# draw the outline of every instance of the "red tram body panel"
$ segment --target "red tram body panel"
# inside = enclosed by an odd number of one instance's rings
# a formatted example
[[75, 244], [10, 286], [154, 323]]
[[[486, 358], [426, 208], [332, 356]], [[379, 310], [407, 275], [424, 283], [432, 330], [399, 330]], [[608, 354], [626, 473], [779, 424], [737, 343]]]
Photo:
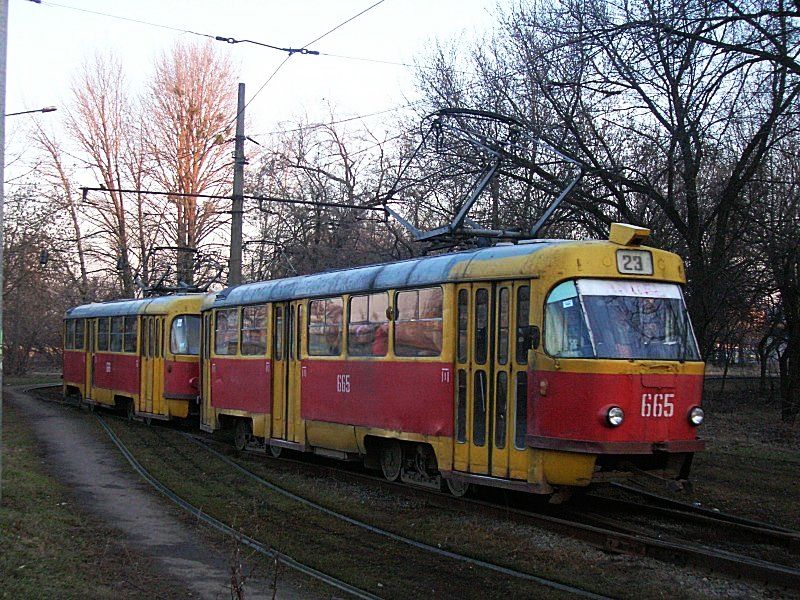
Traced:
[[122, 354], [97, 352], [92, 357], [94, 378], [93, 385], [98, 388], [103, 388], [137, 396], [140, 391], [141, 374], [139, 357], [134, 354]]
[[271, 360], [238, 360], [230, 358], [216, 357], [211, 365], [211, 386], [212, 392], [211, 405], [218, 409], [229, 409], [259, 413], [271, 413], [271, 405], [270, 370]]
[[301, 417], [305, 420], [344, 424], [431, 436], [451, 437], [453, 433], [453, 416], [452, 407], [453, 389], [450, 364], [435, 362], [414, 363], [383, 361], [325, 361], [303, 360], [301, 364]]
[[[690, 441], [694, 450], [701, 450], [703, 442], [696, 440], [696, 430], [687, 419], [673, 419], [675, 415], [688, 413], [702, 395], [703, 375], [680, 375], [610, 374], [554, 372], [532, 372], [529, 390], [530, 406], [528, 442], [530, 446], [560, 450], [589, 449], [600, 454], [653, 452], [653, 444], [679, 444], [685, 449]], [[605, 414], [611, 404], [621, 407], [627, 417], [627, 427], [609, 429], [605, 423]], [[660, 402], [659, 414], [654, 416], [654, 402]]]
[[63, 355], [63, 380], [71, 383], [77, 386], [84, 386], [86, 379], [86, 353], [82, 350], [64, 350]]

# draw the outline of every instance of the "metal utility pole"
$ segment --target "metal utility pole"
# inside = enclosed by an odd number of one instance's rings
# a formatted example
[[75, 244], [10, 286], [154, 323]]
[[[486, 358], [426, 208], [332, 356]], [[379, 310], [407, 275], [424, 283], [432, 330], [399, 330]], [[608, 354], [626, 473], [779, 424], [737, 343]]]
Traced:
[[242, 283], [242, 235], [243, 213], [243, 181], [245, 160], [244, 153], [244, 140], [245, 83], [238, 83], [238, 99], [234, 159], [234, 169], [231, 230], [228, 285], [237, 285]]
[[4, 176], [5, 123], [6, 69], [7, 41], [8, 25], [8, 0], [0, 0], [0, 115], [4, 115], [0, 121], [0, 505], [2, 501], [2, 454], [3, 450], [2, 437], [2, 405], [3, 361], [3, 345], [4, 341], [3, 330], [3, 271], [3, 225], [4, 203], [4, 190], [3, 186]]

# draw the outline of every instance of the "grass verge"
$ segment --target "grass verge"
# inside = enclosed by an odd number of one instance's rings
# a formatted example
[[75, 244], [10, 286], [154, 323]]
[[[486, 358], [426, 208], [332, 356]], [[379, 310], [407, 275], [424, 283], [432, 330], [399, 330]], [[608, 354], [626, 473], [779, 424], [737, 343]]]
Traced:
[[760, 393], [756, 379], [734, 379], [726, 381], [724, 391], [720, 381], [707, 381], [704, 399], [707, 420], [699, 434], [708, 440], [708, 450], [695, 456], [691, 478], [695, 481], [694, 491], [688, 498], [710, 507], [794, 529], [800, 529], [800, 487], [797, 483], [797, 475], [800, 471], [800, 423], [788, 424], [781, 422], [779, 402], [776, 398]]
[[130, 598], [188, 598], [189, 594], [155, 569], [151, 560], [135, 552], [115, 530], [101, 525], [89, 514], [83, 512], [70, 494], [50, 473], [37, 443], [20, 412], [6, 403], [3, 408], [3, 494], [0, 509], [0, 598], [94, 598], [114, 600]]

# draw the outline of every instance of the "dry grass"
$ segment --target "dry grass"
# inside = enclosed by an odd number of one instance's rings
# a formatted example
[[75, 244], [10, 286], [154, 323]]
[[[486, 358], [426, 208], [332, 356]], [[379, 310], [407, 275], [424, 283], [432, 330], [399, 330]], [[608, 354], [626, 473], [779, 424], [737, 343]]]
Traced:
[[150, 559], [135, 552], [117, 531], [101, 524], [91, 515], [84, 512], [67, 489], [52, 476], [36, 442], [18, 411], [4, 404], [3, 435], [3, 495], [0, 510], [0, 598], [106, 598], [110, 600], [142, 598], [188, 598], [188, 592], [161, 574]]

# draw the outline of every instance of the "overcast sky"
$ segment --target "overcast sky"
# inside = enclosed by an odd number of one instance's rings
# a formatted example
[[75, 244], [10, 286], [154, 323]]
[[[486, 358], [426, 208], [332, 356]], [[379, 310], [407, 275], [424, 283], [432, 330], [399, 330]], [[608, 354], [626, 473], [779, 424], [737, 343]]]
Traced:
[[[113, 51], [120, 59], [134, 91], [149, 75], [154, 58], [181, 39], [200, 40], [204, 38], [179, 30], [251, 40], [283, 47], [301, 47], [374, 4], [378, 0], [117, 0], [65, 0], [51, 1], [10, 0], [6, 111], [13, 112], [53, 105], [65, 108], [70, 99], [70, 84], [82, 62], [98, 51]], [[216, 43], [237, 65], [239, 80], [247, 85], [249, 135], [280, 129], [279, 123], [307, 114], [313, 119], [326, 120], [330, 103], [339, 118], [374, 113], [402, 105], [413, 90], [411, 68], [364, 60], [345, 59], [340, 56], [398, 63], [414, 63], [436, 39], [473, 41], [489, 28], [494, 2], [475, 0], [385, 0], [310, 47], [333, 56], [294, 55], [262, 91], [252, 98], [287, 55], [251, 44]], [[7, 124], [10, 143], [16, 139], [26, 117], [14, 117]], [[164, 26], [158, 27], [86, 12], [92, 11]]]

